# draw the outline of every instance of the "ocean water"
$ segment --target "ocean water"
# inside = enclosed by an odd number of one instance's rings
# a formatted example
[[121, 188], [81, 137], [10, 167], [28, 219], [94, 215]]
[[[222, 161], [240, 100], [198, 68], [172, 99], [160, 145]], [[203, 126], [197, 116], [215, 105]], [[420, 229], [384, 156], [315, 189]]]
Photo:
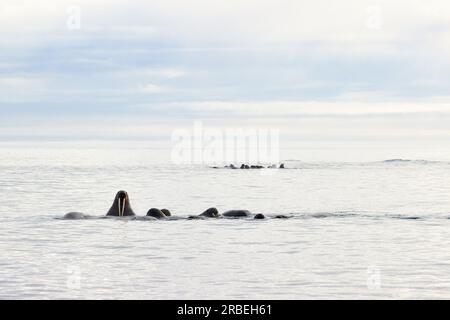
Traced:
[[[303, 147], [281, 150], [281, 156], [288, 169], [272, 171], [212, 169], [202, 164], [178, 166], [170, 162], [170, 149], [163, 146], [123, 143], [11, 143], [0, 143], [0, 299], [317, 299], [409, 299], [450, 299], [450, 153], [443, 149], [391, 148], [351, 146], [347, 148]], [[148, 221], [117, 219], [99, 219], [108, 211], [117, 190], [128, 190], [133, 210], [143, 216], [150, 207], [169, 208], [175, 216], [186, 217], [214, 206], [222, 212], [229, 209], [247, 209], [254, 213], [265, 213], [267, 220], [229, 219]], [[72, 211], [82, 212], [95, 218], [82, 220], [63, 220], [64, 214]], [[277, 214], [289, 215], [290, 219], [270, 219]]]

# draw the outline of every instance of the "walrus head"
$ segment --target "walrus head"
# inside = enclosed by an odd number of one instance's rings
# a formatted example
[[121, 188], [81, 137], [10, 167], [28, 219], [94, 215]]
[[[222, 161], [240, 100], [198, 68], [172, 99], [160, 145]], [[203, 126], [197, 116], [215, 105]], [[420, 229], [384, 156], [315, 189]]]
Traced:
[[199, 216], [206, 217], [219, 217], [219, 213], [217, 209], [215, 208], [210, 208], [208, 209], [199, 215]]
[[167, 217], [163, 211], [155, 208], [151, 208], [147, 213], [146, 216], [150, 216], [158, 219], [162, 219]]
[[119, 191], [116, 195], [113, 204], [107, 214], [109, 216], [134, 216], [135, 214], [131, 208], [129, 200], [128, 193], [125, 191]]

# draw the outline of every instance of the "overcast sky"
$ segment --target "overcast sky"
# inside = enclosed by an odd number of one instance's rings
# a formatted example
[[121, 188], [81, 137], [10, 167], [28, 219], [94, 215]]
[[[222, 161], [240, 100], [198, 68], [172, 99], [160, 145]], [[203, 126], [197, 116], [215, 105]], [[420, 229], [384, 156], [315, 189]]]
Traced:
[[90, 138], [152, 139], [167, 138], [175, 128], [191, 126], [194, 121], [203, 121], [205, 126], [270, 128], [281, 129], [282, 137], [297, 139], [408, 139], [412, 137], [450, 141], [450, 5], [447, 1], [390, 0], [386, 1], [344, 0], [340, 1], [258, 0], [168, 0], [154, 1], [80, 0], [76, 1], [24, 0], [0, 0], [0, 139], [69, 139]]

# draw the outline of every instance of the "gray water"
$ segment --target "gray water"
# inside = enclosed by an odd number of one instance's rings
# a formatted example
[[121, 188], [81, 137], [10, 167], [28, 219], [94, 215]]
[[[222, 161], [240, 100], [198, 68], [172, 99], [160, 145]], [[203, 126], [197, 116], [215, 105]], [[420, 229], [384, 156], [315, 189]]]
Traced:
[[[0, 298], [35, 299], [77, 298], [83, 299], [283, 299], [432, 298], [450, 298], [450, 160], [441, 154], [408, 151], [357, 149], [342, 151], [338, 157], [311, 149], [284, 150], [281, 154], [288, 169], [267, 171], [212, 169], [205, 165], [175, 165], [170, 162], [170, 151], [156, 147], [98, 143], [89, 145], [2, 143], [0, 149]], [[267, 220], [233, 219], [146, 221], [118, 219], [100, 219], [109, 208], [116, 192], [121, 189], [128, 191], [133, 209], [139, 215], [144, 215], [150, 207], [169, 208], [175, 216], [186, 217], [214, 206], [221, 211], [240, 208], [267, 215]], [[63, 220], [64, 213], [77, 211], [99, 218], [82, 220]], [[288, 219], [269, 219], [277, 213], [292, 216]], [[404, 160], [385, 161], [396, 156]]]

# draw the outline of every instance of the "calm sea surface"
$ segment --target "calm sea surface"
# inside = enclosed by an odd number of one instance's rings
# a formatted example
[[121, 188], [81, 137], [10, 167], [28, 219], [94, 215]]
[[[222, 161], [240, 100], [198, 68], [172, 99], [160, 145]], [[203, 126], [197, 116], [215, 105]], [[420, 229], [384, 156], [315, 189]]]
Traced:
[[[94, 299], [210, 299], [389, 298], [450, 298], [450, 152], [430, 150], [364, 148], [332, 149], [302, 148], [281, 150], [282, 159], [288, 169], [267, 171], [212, 169], [205, 165], [175, 165], [170, 160], [170, 150], [153, 146], [119, 143], [62, 144], [56, 143], [0, 143], [0, 298], [39, 299], [65, 298]], [[148, 221], [95, 218], [103, 216], [109, 208], [116, 192], [123, 189], [128, 191], [133, 209], [139, 215], [144, 215], [150, 207], [169, 208], [175, 216], [185, 217], [215, 206], [222, 212], [231, 209], [245, 209], [271, 217], [277, 214], [290, 215], [291, 219], [231, 219]], [[95, 217], [87, 220], [63, 220], [64, 213], [78, 211]]]

